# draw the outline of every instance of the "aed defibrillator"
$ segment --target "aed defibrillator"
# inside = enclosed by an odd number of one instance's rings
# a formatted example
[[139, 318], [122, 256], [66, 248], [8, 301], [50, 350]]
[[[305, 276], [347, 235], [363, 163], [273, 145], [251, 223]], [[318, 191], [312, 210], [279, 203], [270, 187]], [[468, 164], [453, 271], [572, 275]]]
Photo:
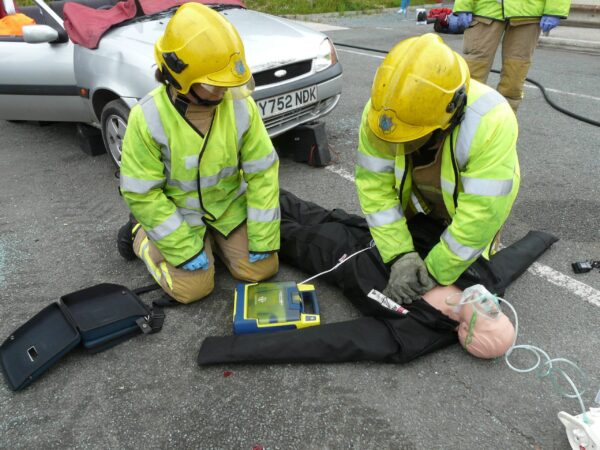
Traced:
[[305, 284], [298, 284], [294, 282], [268, 282], [247, 284], [241, 283], [236, 286], [235, 293], [233, 319], [233, 328], [234, 334], [240, 334], [303, 328], [320, 324], [320, 316], [318, 303], [314, 286]]

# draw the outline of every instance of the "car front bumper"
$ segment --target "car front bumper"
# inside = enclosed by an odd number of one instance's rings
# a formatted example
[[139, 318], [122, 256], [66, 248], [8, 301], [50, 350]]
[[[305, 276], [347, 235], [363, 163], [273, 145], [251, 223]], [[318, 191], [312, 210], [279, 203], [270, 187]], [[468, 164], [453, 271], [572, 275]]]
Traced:
[[271, 137], [279, 135], [299, 125], [317, 120], [332, 111], [340, 99], [342, 88], [342, 68], [340, 62], [321, 72], [289, 82], [285, 82], [277, 86], [267, 86], [263, 89], [259, 88], [253, 93], [253, 98], [257, 101], [316, 85], [317, 89], [317, 102], [300, 108], [285, 112], [281, 114], [263, 119], [268, 132]]

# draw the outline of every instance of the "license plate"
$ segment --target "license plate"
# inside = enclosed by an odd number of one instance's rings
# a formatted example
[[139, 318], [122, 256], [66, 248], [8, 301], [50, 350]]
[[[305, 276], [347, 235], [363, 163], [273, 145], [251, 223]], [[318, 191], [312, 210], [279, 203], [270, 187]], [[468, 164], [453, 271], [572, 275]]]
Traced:
[[308, 105], [312, 104], [317, 102], [317, 85], [302, 89], [270, 98], [257, 101], [257, 104], [262, 117], [264, 119], [289, 111]]

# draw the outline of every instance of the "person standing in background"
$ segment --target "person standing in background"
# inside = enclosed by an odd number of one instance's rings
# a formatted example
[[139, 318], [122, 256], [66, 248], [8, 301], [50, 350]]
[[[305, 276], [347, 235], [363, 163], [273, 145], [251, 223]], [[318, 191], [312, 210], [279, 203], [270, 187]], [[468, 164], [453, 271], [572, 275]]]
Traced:
[[540, 30], [546, 33], [557, 26], [561, 19], [567, 18], [570, 7], [570, 0], [456, 0], [453, 11], [458, 17], [459, 25], [465, 29], [464, 35], [463, 52], [468, 65], [472, 79], [486, 83], [498, 47], [502, 39], [502, 65], [499, 83], [497, 89], [507, 100], [516, 113], [523, 97], [523, 87], [540, 34]]

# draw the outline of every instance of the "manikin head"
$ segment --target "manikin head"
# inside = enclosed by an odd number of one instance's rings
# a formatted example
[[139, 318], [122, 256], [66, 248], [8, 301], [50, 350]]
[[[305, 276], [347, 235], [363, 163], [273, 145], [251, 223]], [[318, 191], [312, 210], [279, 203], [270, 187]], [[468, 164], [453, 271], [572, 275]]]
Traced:
[[491, 297], [482, 295], [477, 285], [463, 291], [452, 285], [450, 286], [439, 286], [424, 294], [423, 299], [444, 314], [459, 323], [457, 330], [460, 343], [471, 355], [485, 359], [491, 359], [505, 354], [514, 342], [515, 334], [514, 326], [507, 317], [498, 307]]

